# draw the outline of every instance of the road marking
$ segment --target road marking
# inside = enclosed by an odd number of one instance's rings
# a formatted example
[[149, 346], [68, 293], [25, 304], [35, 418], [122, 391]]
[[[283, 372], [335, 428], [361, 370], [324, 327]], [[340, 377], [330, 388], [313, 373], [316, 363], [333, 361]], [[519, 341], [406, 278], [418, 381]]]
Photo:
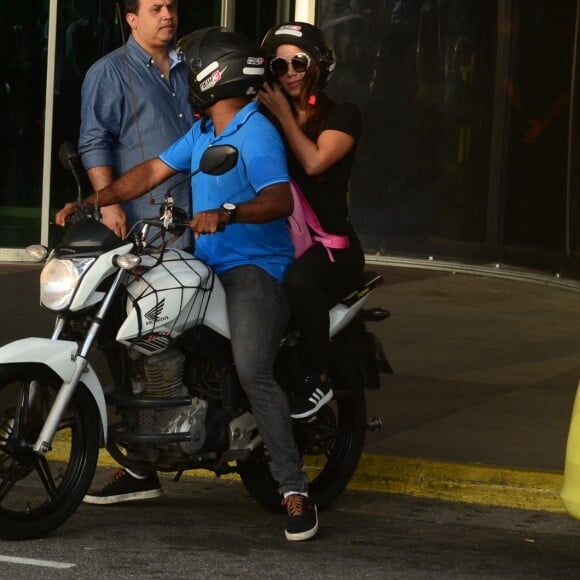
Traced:
[[5, 562], [10, 563], [37, 566], [42, 567], [62, 569], [66, 569], [71, 568], [76, 566], [76, 564], [43, 560], [23, 558], [6, 556], [0, 556], [0, 562]]

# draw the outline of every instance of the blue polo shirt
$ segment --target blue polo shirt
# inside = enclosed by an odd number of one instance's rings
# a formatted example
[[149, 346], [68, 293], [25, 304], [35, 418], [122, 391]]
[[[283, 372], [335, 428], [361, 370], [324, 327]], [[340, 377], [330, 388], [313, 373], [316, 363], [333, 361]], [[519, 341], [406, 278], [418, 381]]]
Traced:
[[[200, 173], [192, 177], [193, 205], [194, 213], [219, 208], [224, 201], [239, 204], [255, 198], [261, 190], [271, 185], [290, 181], [286, 165], [286, 155], [283, 143], [277, 130], [258, 110], [257, 103], [251, 102], [239, 111], [222, 133], [216, 138], [212, 121], [208, 120], [204, 131], [201, 123], [195, 123], [189, 132], [160, 155], [161, 160], [177, 171], [190, 171], [198, 167], [203, 152], [210, 146], [221, 144], [231, 145], [239, 149], [238, 163], [233, 169], [221, 176], [213, 176]], [[220, 274], [238, 266], [252, 264], [260, 267], [282, 282], [286, 268], [293, 260], [294, 251], [285, 219], [281, 218], [261, 224], [237, 223], [227, 226], [224, 232], [211, 235], [202, 235], [196, 240], [195, 254]]]

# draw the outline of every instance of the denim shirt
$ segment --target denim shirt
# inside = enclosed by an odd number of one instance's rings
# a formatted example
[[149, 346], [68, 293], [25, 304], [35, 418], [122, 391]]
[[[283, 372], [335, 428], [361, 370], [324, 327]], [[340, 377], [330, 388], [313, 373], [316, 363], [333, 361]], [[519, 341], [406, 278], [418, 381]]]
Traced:
[[[169, 52], [171, 63], [169, 79], [165, 79], [151, 57], [131, 36], [125, 46], [118, 48], [94, 63], [87, 73], [82, 88], [81, 123], [79, 141], [79, 151], [85, 169], [101, 166], [112, 166], [115, 178], [145, 160], [156, 157], [191, 128], [194, 118], [188, 99], [188, 66], [181, 61], [172, 47]], [[150, 194], [146, 193], [140, 198], [123, 204], [131, 225], [138, 219], [158, 215], [158, 207], [150, 204]], [[190, 183], [188, 179], [171, 191], [177, 206], [184, 208], [191, 217], [191, 194]], [[172, 184], [177, 182], [185, 176], [178, 174], [151, 191], [156, 203], [163, 201], [164, 194]]]

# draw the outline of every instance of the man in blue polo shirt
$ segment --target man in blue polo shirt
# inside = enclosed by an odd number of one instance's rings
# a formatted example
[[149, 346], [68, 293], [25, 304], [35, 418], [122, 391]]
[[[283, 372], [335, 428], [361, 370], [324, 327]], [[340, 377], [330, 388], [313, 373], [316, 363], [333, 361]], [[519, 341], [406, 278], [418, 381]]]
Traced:
[[[289, 513], [285, 533], [288, 540], [305, 540], [314, 536], [318, 529], [317, 509], [308, 495], [308, 483], [293, 436], [287, 397], [273, 377], [274, 359], [290, 315], [282, 283], [284, 272], [293, 259], [293, 248], [284, 218], [292, 212], [293, 204], [282, 141], [276, 129], [258, 110], [257, 103], [252, 101], [264, 79], [265, 53], [255, 43], [240, 35], [217, 27], [195, 31], [177, 43], [190, 69], [190, 89], [194, 105], [205, 117], [185, 135], [156, 158], [142, 163], [111, 184], [86, 199], [83, 203], [106, 205], [140, 197], [146, 190], [143, 184], [158, 185], [179, 171], [196, 169], [206, 147], [223, 143], [235, 146], [240, 154], [235, 168], [219, 177], [199, 173], [192, 178], [194, 216], [190, 227], [197, 236], [195, 254], [215, 269], [226, 292], [233, 357], [240, 382], [249, 399], [259, 430], [271, 457], [270, 469]], [[63, 225], [76, 208], [77, 203], [70, 203], [57, 213], [56, 224]]]
[[[219, 276], [237, 267], [250, 264], [261, 268], [276, 280], [282, 280], [284, 271], [293, 259], [294, 250], [283, 217], [277, 207], [293, 210], [287, 196], [289, 179], [286, 167], [284, 146], [276, 129], [258, 110], [258, 102], [248, 102], [248, 98], [244, 96], [228, 100], [228, 113], [222, 120], [216, 117], [195, 124], [185, 136], [160, 154], [159, 159], [175, 171], [188, 171], [199, 166], [201, 157], [208, 147], [223, 144], [231, 145], [238, 149], [241, 160], [234, 169], [218, 177], [198, 172], [192, 179], [195, 211], [191, 229], [198, 233], [215, 233], [219, 224], [227, 224], [226, 234], [197, 236], [194, 253], [213, 268]], [[228, 94], [233, 87], [226, 85], [213, 90], [212, 95], [214, 99], [219, 91]]]

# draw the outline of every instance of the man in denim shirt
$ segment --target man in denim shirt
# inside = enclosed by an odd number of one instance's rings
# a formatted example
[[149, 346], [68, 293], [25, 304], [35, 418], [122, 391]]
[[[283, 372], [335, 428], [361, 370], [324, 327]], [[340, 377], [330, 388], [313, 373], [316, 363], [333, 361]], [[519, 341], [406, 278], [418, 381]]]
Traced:
[[[94, 63], [87, 73], [82, 88], [79, 152], [94, 191], [99, 191], [125, 172], [145, 160], [156, 157], [167, 147], [188, 131], [194, 122], [193, 112], [189, 103], [188, 69], [178, 56], [172, 44], [178, 25], [177, 0], [124, 0], [126, 20], [132, 31], [126, 45], [115, 50]], [[162, 492], [157, 474], [136, 474], [123, 469], [116, 472], [109, 483], [100, 492], [88, 494], [84, 499], [85, 503], [107, 504], [156, 497]], [[167, 190], [184, 178], [184, 174], [178, 174], [139, 199], [102, 208], [103, 223], [121, 237], [125, 237], [130, 227], [139, 219], [157, 216], [159, 207], [150, 203], [153, 198], [158, 205]], [[186, 179], [171, 191], [176, 206], [184, 209], [191, 217], [191, 189], [190, 180]], [[173, 245], [183, 248], [191, 245], [191, 233], [187, 230]]]
[[[87, 72], [82, 88], [79, 152], [94, 191], [100, 190], [126, 171], [145, 160], [153, 158], [189, 130], [195, 119], [188, 101], [188, 73], [186, 65], [181, 62], [172, 45], [178, 24], [176, 0], [125, 0], [126, 20], [132, 32], [125, 46], [118, 48], [96, 62]], [[103, 208], [103, 222], [119, 236], [124, 237], [130, 227], [139, 219], [155, 216], [158, 208], [149, 202], [153, 198], [157, 204], [163, 200], [164, 193], [184, 176], [178, 175], [139, 200]], [[188, 179], [171, 191], [176, 205], [191, 215], [191, 191]], [[180, 248], [189, 245], [190, 238], [187, 233], [174, 244]]]

